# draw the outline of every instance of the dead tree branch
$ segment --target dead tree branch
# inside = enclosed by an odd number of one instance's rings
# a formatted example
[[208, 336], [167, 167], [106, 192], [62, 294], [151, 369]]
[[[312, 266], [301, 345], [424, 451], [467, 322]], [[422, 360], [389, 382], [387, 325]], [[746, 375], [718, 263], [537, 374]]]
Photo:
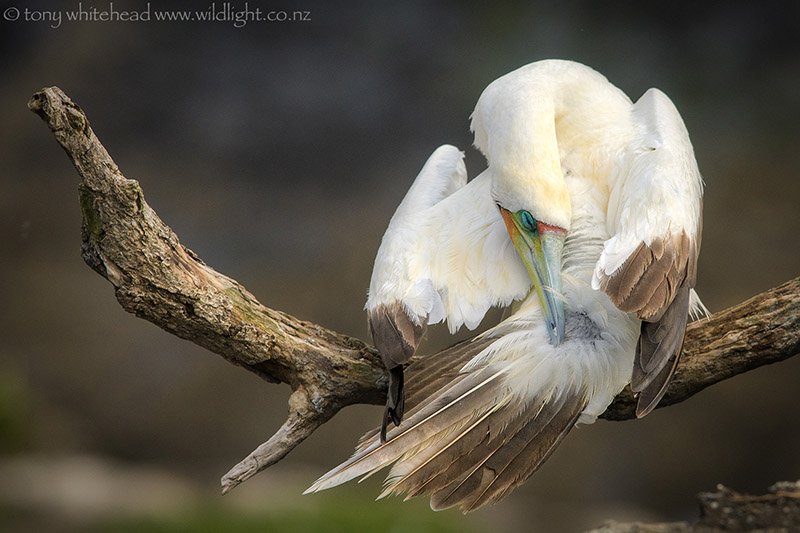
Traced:
[[787, 533], [791, 531], [797, 531], [800, 526], [800, 481], [793, 482], [779, 482], [770, 487], [766, 494], [756, 495], [743, 494], [719, 484], [716, 491], [697, 494], [700, 513], [699, 519], [693, 525], [686, 522], [649, 524], [643, 523], [624, 523], [610, 522], [586, 533], [718, 533], [736, 531]]
[[[281, 460], [293, 448], [345, 406], [356, 403], [383, 404], [387, 380], [384, 368], [374, 349], [363, 342], [266, 307], [236, 281], [213, 270], [185, 246], [146, 203], [139, 183], [124, 176], [95, 135], [83, 110], [55, 86], [34, 94], [27, 106], [46, 122], [80, 174], [79, 197], [82, 220], [82, 255], [87, 264], [113, 284], [118, 301], [124, 309], [180, 337], [200, 345], [271, 382], [290, 384], [289, 416], [278, 432], [222, 477], [223, 494], [256, 473]], [[661, 406], [680, 402], [710, 385], [759, 366], [790, 358], [800, 350], [800, 277], [689, 327], [683, 359]], [[634, 398], [628, 389], [610, 406], [604, 417], [617, 421], [634, 418]], [[413, 379], [414, 364], [408, 370], [409, 379]]]

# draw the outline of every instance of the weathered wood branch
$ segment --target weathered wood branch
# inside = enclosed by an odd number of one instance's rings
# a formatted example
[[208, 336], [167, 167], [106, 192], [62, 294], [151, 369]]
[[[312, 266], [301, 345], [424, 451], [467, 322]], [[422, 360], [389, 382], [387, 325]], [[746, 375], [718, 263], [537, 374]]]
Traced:
[[[279, 460], [342, 408], [353, 403], [383, 404], [387, 382], [386, 372], [374, 349], [361, 341], [265, 307], [239, 283], [214, 270], [182, 244], [145, 201], [139, 183], [124, 176], [95, 135], [83, 110], [55, 86], [36, 93], [27, 105], [44, 120], [80, 174], [79, 196], [82, 219], [82, 254], [87, 264], [113, 284], [119, 304], [126, 310], [182, 338], [187, 339], [272, 382], [290, 384], [289, 417], [277, 433], [222, 478], [223, 493]], [[795, 356], [800, 348], [800, 277], [689, 327], [682, 361], [661, 406], [676, 404], [712, 384], [754, 368]], [[634, 398], [628, 389], [615, 400], [603, 417], [614, 420], [634, 419]], [[413, 379], [415, 364], [408, 369], [409, 379]]]
[[798, 530], [800, 526], [800, 481], [776, 483], [769, 488], [767, 494], [759, 495], [742, 494], [719, 484], [716, 491], [697, 494], [700, 513], [699, 519], [693, 525], [686, 522], [648, 524], [644, 523], [624, 523], [610, 522], [586, 533], [712, 533], [738, 531], [785, 533]]

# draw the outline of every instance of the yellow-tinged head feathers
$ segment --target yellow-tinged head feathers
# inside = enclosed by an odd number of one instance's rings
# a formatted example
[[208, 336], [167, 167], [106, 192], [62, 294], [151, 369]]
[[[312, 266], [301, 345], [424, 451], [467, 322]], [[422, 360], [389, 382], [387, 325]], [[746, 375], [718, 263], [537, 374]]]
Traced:
[[568, 230], [571, 217], [571, 210], [569, 196], [562, 173], [556, 136], [554, 110], [552, 101], [519, 78], [508, 75], [490, 84], [481, 96], [472, 117], [472, 128], [475, 134], [475, 144], [487, 157], [489, 170], [492, 175], [492, 194], [497, 203], [512, 212], [528, 210], [539, 220]]
[[475, 146], [487, 157], [489, 170], [493, 175], [493, 195], [496, 202], [513, 212], [523, 209], [530, 211], [537, 220], [569, 230], [572, 210], [562, 168], [565, 146], [574, 152], [587, 154], [588, 168], [576, 169], [588, 173], [602, 163], [591, 159], [593, 151], [603, 153], [603, 143], [618, 142], [621, 136], [616, 130], [619, 118], [629, 113], [631, 101], [603, 76], [589, 67], [569, 61], [547, 60], [526, 65], [492, 82], [481, 95], [472, 116], [471, 128], [475, 136]]

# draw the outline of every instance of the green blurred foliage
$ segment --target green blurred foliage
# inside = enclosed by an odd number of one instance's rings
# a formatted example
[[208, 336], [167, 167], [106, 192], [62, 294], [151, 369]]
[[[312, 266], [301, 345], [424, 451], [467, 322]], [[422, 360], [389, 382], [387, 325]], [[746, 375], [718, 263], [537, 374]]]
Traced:
[[350, 498], [340, 498], [313, 509], [293, 508], [259, 513], [236, 510], [218, 505], [202, 506], [173, 516], [157, 518], [115, 518], [88, 526], [85, 531], [95, 533], [214, 533], [218, 532], [239, 533], [259, 532], [264, 533], [304, 532], [311, 533], [347, 533], [369, 531], [388, 533], [464, 533], [477, 532], [466, 518], [447, 513], [420, 512], [419, 505], [428, 506], [423, 502], [401, 506], [395, 505], [376, 505], [369, 500]]
[[16, 375], [9, 372], [0, 370], [0, 455], [18, 452], [30, 446], [32, 431], [31, 411], [29, 405], [29, 392], [25, 387], [24, 382]]

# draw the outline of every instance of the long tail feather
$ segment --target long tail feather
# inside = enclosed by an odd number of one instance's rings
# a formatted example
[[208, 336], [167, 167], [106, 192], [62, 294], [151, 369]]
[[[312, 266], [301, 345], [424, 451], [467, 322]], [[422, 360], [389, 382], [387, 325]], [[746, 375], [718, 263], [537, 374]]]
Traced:
[[524, 423], [507, 441], [493, 450], [464, 474], [442, 489], [432, 495], [431, 507], [436, 510], [445, 509], [459, 504], [465, 512], [474, 510], [486, 503], [499, 500], [513, 488], [528, 478], [540, 466], [575, 423], [586, 403], [584, 395], [563, 394], [554, 400], [544, 404], [538, 412], [523, 417]]
[[[462, 480], [468, 472], [472, 472], [478, 464], [508, 442], [511, 437], [518, 432], [525, 422], [525, 417], [518, 417], [507, 424], [502, 424], [503, 419], [508, 413], [496, 413], [493, 420], [489, 420], [483, 431], [476, 431], [473, 437], [482, 438], [479, 443], [456, 458], [451, 458], [451, 462], [441, 461], [442, 465], [440, 471], [427, 472], [428, 480], [409, 492], [409, 496], [414, 496], [422, 494], [432, 494], [443, 489], [458, 480]], [[437, 465], [432, 465], [434, 469]]]
[[472, 504], [465, 508], [465, 512], [474, 510], [487, 503], [499, 501], [514, 488], [525, 481], [538, 470], [554, 451], [577, 421], [586, 404], [585, 398], [572, 397], [561, 408], [554, 418], [531, 439], [522, 451], [508, 463]]
[[416, 406], [426, 400], [436, 396], [436, 393], [452, 382], [459, 375], [462, 368], [496, 339], [489, 337], [478, 337], [455, 344], [437, 355], [418, 359], [406, 369], [406, 391], [407, 411], [411, 411]]
[[454, 384], [432, 401], [407, 418], [400, 426], [391, 429], [388, 433], [388, 442], [381, 444], [379, 439], [374, 438], [345, 463], [323, 476], [305, 492], [313, 492], [337, 485], [385, 466], [411, 450], [436, 437], [439, 433], [463, 424], [476, 413], [480, 413], [497, 403], [498, 386], [496, 384], [507, 369], [501, 369], [490, 373], [472, 374]]
[[[414, 416], [418, 411], [437, 399], [438, 393], [451, 386], [468, 375], [459, 372], [462, 367], [496, 339], [487, 338], [475, 338], [460, 342], [446, 349], [435, 356], [417, 358], [405, 371], [405, 409], [408, 416]], [[380, 428], [375, 428], [361, 437], [357, 444], [354, 456], [370, 445], [374, 436], [378, 434]], [[409, 427], [407, 422], [404, 427]], [[387, 431], [387, 439], [390, 438]]]
[[[392, 466], [380, 497], [392, 494], [430, 495], [433, 510], [459, 506], [466, 512], [501, 499], [535, 472], [550, 455], [582, 415], [591, 421], [627, 382], [633, 360], [633, 348], [639, 324], [631, 320], [623, 331], [628, 336], [596, 337], [588, 313], [572, 313], [568, 339], [558, 347], [549, 345], [547, 329], [536, 321], [538, 308], [522, 307], [519, 312], [485, 334], [467, 342], [458, 344], [432, 358], [413, 363], [407, 370], [407, 413], [401, 424], [387, 431], [387, 442], [381, 444], [378, 430], [366, 434], [351, 458], [316, 481], [306, 492], [322, 490], [359, 477], [363, 479], [386, 467]], [[593, 350], [585, 350], [589, 339]]]

